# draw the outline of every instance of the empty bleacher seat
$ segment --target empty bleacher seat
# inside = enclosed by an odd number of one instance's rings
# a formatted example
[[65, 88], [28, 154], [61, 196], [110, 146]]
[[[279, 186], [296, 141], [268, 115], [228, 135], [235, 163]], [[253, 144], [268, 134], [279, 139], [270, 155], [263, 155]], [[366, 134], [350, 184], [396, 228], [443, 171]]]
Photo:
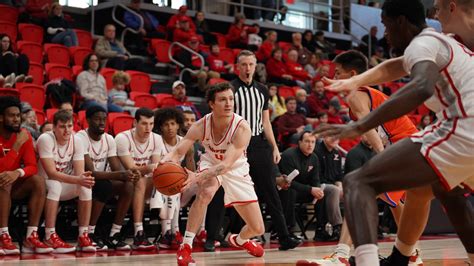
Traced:
[[37, 43], [41, 45], [43, 42], [44, 35], [44, 31], [43, 28], [37, 25], [33, 24], [24, 23], [20, 23], [18, 26], [18, 30], [22, 40], [25, 41], [33, 42]]
[[28, 102], [34, 108], [41, 110], [43, 109], [46, 99], [46, 93], [44, 87], [39, 85], [31, 84], [26, 83], [19, 86], [19, 83], [17, 83], [17, 88], [20, 93], [20, 100], [24, 102]]
[[153, 110], [154, 109], [158, 107], [158, 105], [156, 97], [148, 93], [139, 92], [135, 92], [131, 91], [130, 96], [131, 100], [135, 101], [135, 106], [138, 107], [145, 107]]
[[26, 41], [18, 41], [17, 43], [18, 51], [23, 54], [25, 54], [28, 58], [30, 62], [38, 63], [41, 64], [43, 60], [43, 48], [40, 44], [36, 42]]
[[60, 64], [65, 66], [69, 66], [70, 62], [70, 53], [67, 47], [63, 45], [57, 44], [53, 44], [49, 43], [44, 45], [44, 51], [46, 55], [47, 61], [50, 63]]
[[46, 71], [46, 75], [49, 81], [54, 79], [61, 78], [72, 80], [72, 71], [70, 67], [60, 64], [48, 63], [45, 65]]
[[93, 45], [93, 38], [90, 32], [83, 30], [77, 29], [73, 29], [77, 36], [79, 45], [81, 47], [92, 49]]

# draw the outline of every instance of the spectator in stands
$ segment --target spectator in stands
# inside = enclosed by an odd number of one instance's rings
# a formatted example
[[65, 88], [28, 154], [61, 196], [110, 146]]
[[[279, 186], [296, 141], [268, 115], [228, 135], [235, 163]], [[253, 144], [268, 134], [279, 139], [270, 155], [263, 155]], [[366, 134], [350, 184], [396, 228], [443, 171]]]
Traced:
[[320, 52], [316, 52], [311, 55], [311, 58], [310, 63], [305, 66], [304, 69], [310, 76], [312, 78], [316, 77], [322, 65], [321, 61], [323, 56]]
[[[127, 33], [130, 35], [127, 35], [128, 42], [126, 42], [127, 47], [133, 48], [132, 51], [136, 49], [136, 52], [143, 55], [146, 55], [146, 46], [143, 39], [144, 37], [149, 38], [160, 38], [164, 39], [166, 35], [162, 32], [158, 31], [159, 23], [158, 19], [154, 15], [147, 11], [140, 9], [141, 0], [131, 0], [129, 6], [135, 13], [126, 10], [124, 14], [124, 21], [126, 26], [135, 30], [139, 32], [139, 34]], [[143, 19], [143, 25], [140, 23]], [[135, 14], [137, 12], [138, 16]]]
[[318, 73], [312, 78], [313, 82], [319, 81], [320, 80], [324, 77], [326, 77], [330, 78], [329, 71], [330, 73], [330, 66], [327, 64], [323, 64], [319, 69]]
[[262, 36], [261, 38], [259, 34], [260, 32], [260, 26], [256, 23], [251, 26], [255, 29], [255, 32], [253, 33], [249, 33], [248, 36], [248, 49], [254, 52], [258, 51], [260, 46], [262, 45]]
[[369, 64], [370, 67], [374, 67], [379, 64], [386, 60], [386, 59], [384, 56], [384, 51], [383, 47], [378, 47], [375, 49], [375, 53], [373, 54], [372, 55], [370, 59]]
[[[323, 199], [325, 199], [323, 190], [321, 187], [319, 173], [320, 169], [318, 156], [314, 152], [316, 144], [316, 136], [305, 130], [300, 136], [298, 140], [298, 146], [290, 148], [284, 151], [280, 163], [278, 164], [281, 174], [288, 175], [295, 169], [299, 171], [299, 175], [290, 183], [289, 189], [279, 191], [280, 198], [281, 200], [288, 226], [291, 227], [295, 226], [295, 203], [312, 203], [316, 198], [317, 204], [321, 204]], [[336, 208], [340, 207], [332, 204], [329, 206]]]
[[[317, 223], [317, 227], [315, 235], [315, 240], [322, 241], [335, 241], [339, 239], [341, 229], [342, 221], [341, 211], [339, 207], [334, 206], [339, 206], [342, 195], [342, 179], [343, 175], [342, 168], [342, 157], [337, 148], [338, 146], [339, 140], [331, 137], [325, 137], [322, 141], [318, 143], [315, 152], [319, 159], [320, 173], [320, 178], [324, 193], [326, 200], [327, 219], [321, 218], [325, 215], [318, 215]], [[327, 221], [332, 225], [333, 233], [331, 236], [326, 232], [325, 227]]]
[[125, 111], [129, 112], [133, 117], [138, 107], [135, 107], [135, 102], [129, 99], [127, 92], [125, 90], [126, 86], [130, 83], [130, 77], [128, 73], [121, 71], [116, 71], [112, 77], [113, 88], [108, 92], [109, 102], [115, 105], [119, 106]]
[[197, 35], [195, 31], [190, 28], [190, 22], [185, 17], [181, 17], [181, 18], [178, 23], [180, 27], [176, 28], [173, 33], [173, 41], [182, 43], [182, 44], [186, 45], [191, 37], [195, 36], [199, 38], [200, 42], [203, 42], [203, 39], [201, 35]]
[[324, 55], [326, 59], [329, 58], [334, 55], [335, 49], [335, 45], [327, 40], [325, 38], [324, 33], [323, 31], [319, 31], [315, 33], [316, 49], [321, 51]]
[[136, 70], [141, 71], [143, 63], [140, 59], [136, 58], [130, 58], [130, 54], [120, 41], [116, 40], [116, 30], [115, 25], [109, 24], [104, 27], [104, 37], [99, 38], [96, 44], [95, 49], [96, 54], [98, 55], [101, 61], [101, 66], [104, 66], [120, 70]]
[[219, 73], [221, 78], [228, 80], [232, 80], [236, 78], [237, 77], [234, 73], [234, 62], [226, 62], [220, 53], [220, 48], [218, 44], [215, 43], [210, 45], [210, 53], [206, 59], [208, 65], [210, 70]]
[[307, 95], [306, 90], [300, 88], [296, 91], [295, 96], [297, 103], [297, 112], [304, 115], [306, 117], [307, 117], [309, 113], [309, 109], [307, 103]]
[[36, 113], [33, 109], [30, 104], [26, 102], [22, 102], [21, 105], [21, 114], [22, 122], [21, 127], [25, 129], [30, 133], [34, 140], [37, 140], [40, 134], [41, 134], [39, 130], [40, 127], [37, 122], [37, 118]]
[[179, 22], [183, 18], [189, 21], [189, 25], [191, 29], [191, 30], [196, 31], [196, 27], [193, 22], [191, 17], [187, 16], [186, 14], [188, 9], [186, 5], [182, 5], [178, 10], [178, 13], [170, 17], [170, 19], [169, 19], [166, 27], [169, 33], [173, 33], [175, 29], [180, 27]]
[[298, 86], [302, 88], [306, 88], [307, 87], [307, 83], [311, 78], [309, 74], [305, 71], [303, 66], [298, 62], [298, 52], [295, 48], [290, 48], [287, 53], [287, 57], [286, 64], [288, 72], [293, 78], [293, 79], [297, 84]]
[[9, 36], [5, 34], [0, 34], [1, 47], [0, 60], [0, 87], [7, 88], [11, 88], [17, 82], [32, 82], [33, 78], [28, 75], [29, 67], [29, 60], [27, 56], [23, 54], [18, 54], [13, 51], [12, 46], [11, 40]]
[[110, 112], [123, 112], [123, 109], [119, 106], [108, 102], [106, 83], [105, 79], [100, 73], [100, 66], [98, 58], [95, 54], [89, 54], [84, 60], [83, 67], [83, 71], [77, 76], [76, 80], [77, 88], [80, 94], [84, 99], [84, 103], [82, 104], [81, 109], [86, 109], [91, 106], [96, 105], [100, 105]]
[[318, 126], [328, 124], [328, 116], [327, 112], [323, 111], [320, 112], [316, 114], [317, 122], [313, 123], [313, 128], [317, 128]]
[[46, 22], [46, 41], [49, 42], [65, 45], [67, 47], [72, 47], [78, 45], [78, 41], [76, 33], [72, 29], [69, 24], [64, 18], [62, 11], [62, 6], [56, 2], [51, 5], [48, 18]]
[[271, 57], [266, 63], [266, 69], [268, 76], [268, 81], [289, 86], [297, 86], [297, 82], [293, 80], [293, 76], [289, 74], [287, 66], [282, 60], [282, 48], [275, 48], [272, 52]]
[[228, 47], [233, 48], [247, 49], [248, 41], [248, 35], [256, 32], [256, 29], [253, 27], [245, 25], [245, 15], [241, 14], [237, 14], [234, 19], [234, 23], [230, 27], [226, 35], [227, 45]]
[[316, 41], [315, 43], [313, 32], [310, 30], [305, 30], [303, 34], [302, 45], [306, 48], [313, 53], [316, 52]]
[[[190, 84], [192, 81], [192, 76], [197, 78], [198, 87], [201, 92], [206, 92], [206, 83], [208, 79], [213, 78], [220, 78], [219, 72], [211, 71], [205, 66], [205, 62], [201, 61], [199, 57], [193, 53], [186, 50], [182, 50], [177, 56], [177, 60], [183, 64], [185, 68], [189, 68], [196, 71], [192, 73], [186, 72], [184, 76], [183, 75], [183, 80], [186, 84]], [[196, 36], [191, 36], [188, 42], [188, 46], [194, 51], [204, 57], [200, 50], [199, 43], [199, 38]]]
[[197, 11], [195, 15], [194, 22], [194, 23], [196, 27], [196, 33], [201, 36], [206, 44], [216, 42], [216, 38], [210, 32], [208, 24], [206, 20], [205, 21], [205, 16], [204, 12], [201, 11]]
[[364, 54], [368, 55], [369, 39], [370, 39], [371, 50], [371, 54], [373, 54], [374, 53], [378, 43], [378, 39], [377, 36], [378, 30], [377, 26], [372, 26], [370, 29], [370, 30], [369, 34], [364, 35], [361, 39], [363, 42], [359, 47]]
[[302, 34], [298, 32], [296, 32], [292, 34], [292, 44], [291, 48], [295, 49], [298, 53], [298, 63], [304, 66], [310, 62], [311, 58], [311, 53], [308, 49], [303, 46], [302, 41]]
[[297, 102], [295, 97], [290, 96], [285, 99], [287, 112], [278, 118], [278, 133], [283, 136], [285, 136], [290, 143], [296, 143], [298, 139], [300, 134], [305, 130], [312, 130], [311, 125], [307, 125], [306, 118], [303, 114], [297, 113]]
[[329, 100], [330, 100], [327, 96], [325, 91], [324, 84], [321, 80], [317, 80], [319, 81], [314, 82], [314, 86], [312, 87], [312, 91], [311, 93], [308, 97], [307, 101], [309, 109], [309, 114], [307, 114], [311, 117], [315, 117], [319, 112], [328, 110], [329, 106]]
[[283, 24], [283, 21], [285, 21], [287, 12], [288, 12], [288, 7], [284, 5], [281, 5], [279, 8], [279, 12], [276, 20], [277, 20], [279, 24]]
[[267, 31], [265, 34], [266, 38], [263, 42], [256, 54], [258, 61], [261, 62], [266, 63], [266, 61], [272, 56], [272, 52], [276, 47], [277, 49], [277, 40], [278, 36], [276, 31], [272, 30], [271, 31]]
[[272, 122], [275, 118], [279, 117], [287, 112], [285, 101], [285, 99], [279, 95], [279, 93], [278, 88], [276, 84], [270, 84], [268, 85], [269, 95], [269, 108], [271, 111], [271, 120]]
[[[190, 110], [184, 110], [183, 113], [183, 119], [184, 117], [183, 124], [183, 128], [181, 128], [182, 134], [180, 135], [184, 136], [188, 131], [192, 125], [193, 124], [196, 122], [196, 114]], [[200, 160], [196, 160], [197, 163]]]
[[344, 124], [344, 122], [343, 118], [340, 113], [341, 107], [341, 105], [339, 101], [340, 100], [335, 97], [334, 97], [329, 101], [329, 105], [327, 113], [328, 113], [328, 123], [331, 124]]
[[430, 115], [426, 114], [428, 115], [423, 115], [418, 125], [417, 124], [417, 129], [420, 130], [420, 131], [425, 129], [425, 127], [431, 124], [431, 119]]
[[40, 127], [40, 133], [42, 134], [46, 132], [49, 132], [53, 130], [53, 124], [49, 121], [45, 121]]
[[191, 107], [191, 108], [195, 114], [199, 113], [196, 108], [194, 104], [188, 100], [188, 98], [186, 95], [186, 87], [185, 83], [179, 80], [178, 80], [173, 83], [172, 88], [172, 94], [168, 97], [163, 99], [161, 107], [163, 108], [170, 107], [186, 106]]

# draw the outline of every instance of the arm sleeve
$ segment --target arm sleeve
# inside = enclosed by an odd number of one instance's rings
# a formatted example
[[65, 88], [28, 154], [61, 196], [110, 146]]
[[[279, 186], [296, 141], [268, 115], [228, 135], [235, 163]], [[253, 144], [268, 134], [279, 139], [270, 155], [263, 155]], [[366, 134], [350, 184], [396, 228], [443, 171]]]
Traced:
[[53, 151], [54, 147], [54, 143], [53, 140], [49, 134], [42, 134], [39, 138], [37, 142], [37, 148], [39, 156], [39, 158], [48, 158], [53, 159], [54, 157]]
[[84, 160], [84, 154], [85, 154], [84, 150], [84, 146], [85, 145], [81, 144], [81, 140], [80, 137], [76, 136], [74, 136], [74, 148], [73, 161], [79, 161]]
[[34, 149], [32, 137], [30, 135], [28, 141], [24, 143], [22, 148], [24, 149], [23, 154], [23, 161], [24, 167], [23, 165], [23, 170], [25, 174], [22, 178], [26, 178], [31, 176], [37, 174], [38, 170], [37, 165], [36, 154]]
[[450, 52], [450, 48], [448, 44], [433, 36], [421, 36], [415, 38], [410, 44], [407, 48], [404, 53], [404, 60], [403, 65], [406, 72], [410, 73], [415, 64], [422, 61], [430, 61], [435, 63], [440, 69], [446, 66], [450, 60], [451, 57]]
[[115, 139], [117, 150], [117, 155], [120, 156], [125, 156], [130, 155], [130, 143], [127, 138], [127, 136], [123, 133], [116, 135]]

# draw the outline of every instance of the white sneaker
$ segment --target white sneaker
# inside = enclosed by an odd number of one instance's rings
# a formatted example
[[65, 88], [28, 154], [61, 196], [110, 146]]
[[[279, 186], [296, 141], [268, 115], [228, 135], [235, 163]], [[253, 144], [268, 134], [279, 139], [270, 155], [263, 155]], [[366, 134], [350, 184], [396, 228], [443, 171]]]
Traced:
[[414, 253], [412, 255], [409, 260], [408, 266], [423, 266], [423, 262], [421, 258], [420, 251], [421, 250], [415, 249]]
[[349, 266], [350, 264], [348, 258], [347, 258], [337, 255], [337, 253], [334, 253], [329, 256], [322, 258], [324, 259], [306, 260], [298, 260], [296, 264], [298, 266], [310, 265], [317, 266]]

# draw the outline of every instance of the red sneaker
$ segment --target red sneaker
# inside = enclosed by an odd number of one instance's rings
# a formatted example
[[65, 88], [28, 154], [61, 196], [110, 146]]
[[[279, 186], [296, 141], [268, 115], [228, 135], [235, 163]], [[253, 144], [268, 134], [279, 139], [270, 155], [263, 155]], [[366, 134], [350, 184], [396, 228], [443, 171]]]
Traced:
[[59, 237], [57, 233], [53, 233], [52, 235], [51, 233], [50, 239], [47, 240], [46, 239], [44, 243], [48, 246], [54, 249], [53, 253], [59, 253], [61, 254], [74, 252], [75, 251], [75, 247], [66, 243]]
[[184, 244], [182, 245], [181, 245], [177, 252], [177, 262], [178, 266], [188, 266], [195, 265], [195, 261], [193, 259], [191, 255], [192, 251], [192, 249], [188, 244]]
[[197, 243], [201, 245], [202, 245], [206, 242], [207, 236], [207, 232], [205, 230], [201, 230], [199, 234], [197, 235], [196, 235], [195, 239], [196, 243]]
[[24, 244], [23, 242], [22, 252], [24, 253], [28, 253], [47, 254], [53, 252], [54, 250], [53, 248], [49, 247], [44, 243], [40, 241], [39, 237], [36, 231], [33, 231], [31, 235], [25, 239]]
[[242, 245], [237, 244], [236, 240], [237, 234], [234, 234], [229, 237], [229, 243], [233, 246], [239, 248], [244, 249], [251, 255], [257, 257], [261, 257], [263, 256], [265, 252], [262, 246], [256, 243], [252, 240], [247, 240], [247, 242]]
[[4, 250], [1, 248], [0, 249], [0, 256], [4, 256], [5, 254]]
[[78, 244], [77, 249], [78, 251], [87, 252], [96, 252], [96, 246], [95, 248], [92, 241], [89, 237], [88, 233], [86, 232], [83, 233], [83, 234], [78, 237]]
[[179, 246], [182, 242], [183, 244], [183, 237], [182, 235], [178, 230], [175, 235], [175, 238], [174, 239]]
[[11, 237], [8, 233], [2, 233], [4, 234], [0, 235], [0, 249], [3, 249], [5, 255], [18, 255], [20, 254], [20, 250], [13, 244]]

